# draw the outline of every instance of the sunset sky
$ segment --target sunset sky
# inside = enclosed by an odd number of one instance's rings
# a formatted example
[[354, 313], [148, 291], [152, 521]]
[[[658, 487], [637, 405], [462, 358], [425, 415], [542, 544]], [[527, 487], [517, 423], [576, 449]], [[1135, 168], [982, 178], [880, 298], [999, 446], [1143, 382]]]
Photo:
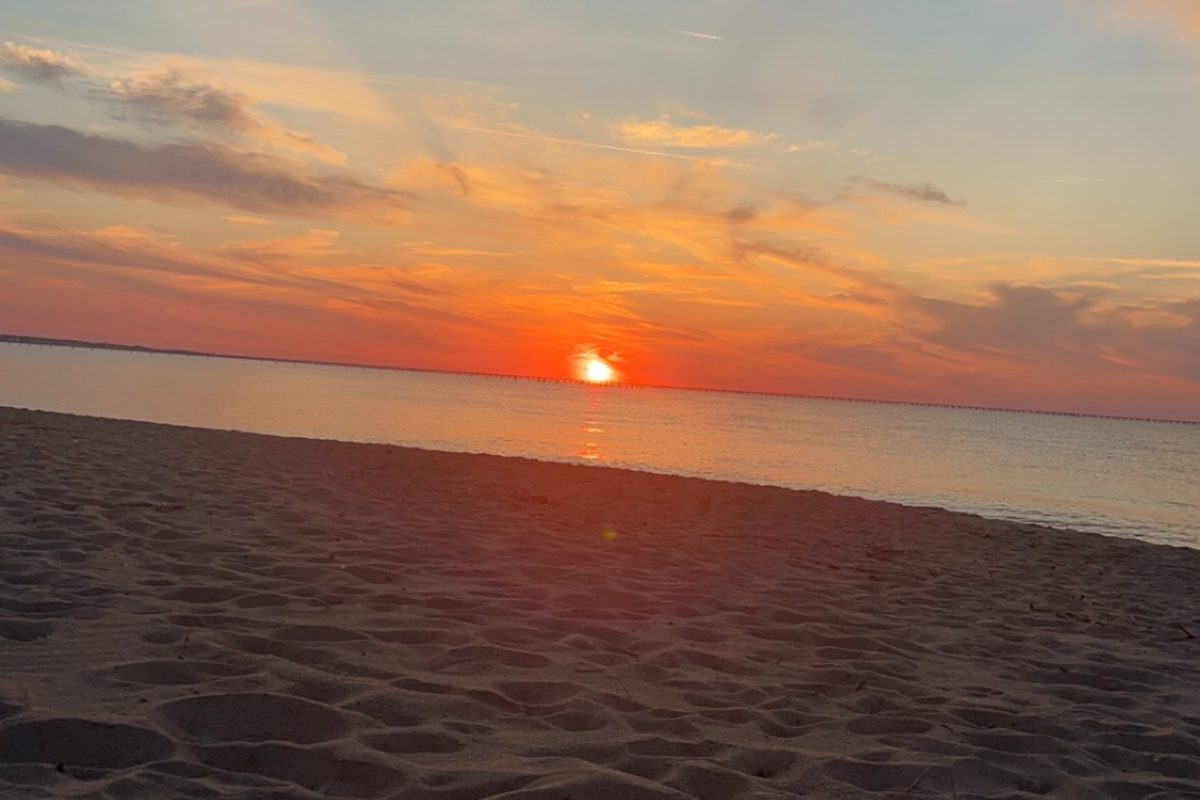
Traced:
[[1200, 3], [1190, 0], [794, 0], [790, 2], [451, 2], [220, 0], [7, 1], [0, 10], [0, 332], [293, 358], [568, 378], [575, 355], [591, 351], [608, 358], [629, 382], [1200, 419]]

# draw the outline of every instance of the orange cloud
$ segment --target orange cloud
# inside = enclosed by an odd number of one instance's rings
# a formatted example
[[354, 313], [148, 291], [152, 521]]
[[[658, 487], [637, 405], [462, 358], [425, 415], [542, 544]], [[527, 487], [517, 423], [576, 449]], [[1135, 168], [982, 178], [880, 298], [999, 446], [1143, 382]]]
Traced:
[[1143, 27], [1153, 29], [1163, 35], [1187, 44], [1200, 45], [1200, 4], [1192, 0], [1108, 0], [1108, 18], [1124, 28]]
[[241, 241], [231, 242], [220, 247], [219, 252], [223, 255], [242, 260], [258, 263], [265, 263], [283, 260], [291, 260], [308, 262], [339, 255], [332, 247], [340, 235], [339, 231], [319, 229], [309, 229], [306, 233], [293, 237], [262, 240]]
[[684, 148], [712, 149], [739, 148], [771, 142], [779, 138], [776, 133], [761, 133], [746, 129], [729, 128], [705, 124], [677, 125], [670, 115], [663, 115], [655, 119], [643, 120], [633, 117], [622, 121], [610, 123], [607, 127], [610, 134], [627, 142], [648, 145]]

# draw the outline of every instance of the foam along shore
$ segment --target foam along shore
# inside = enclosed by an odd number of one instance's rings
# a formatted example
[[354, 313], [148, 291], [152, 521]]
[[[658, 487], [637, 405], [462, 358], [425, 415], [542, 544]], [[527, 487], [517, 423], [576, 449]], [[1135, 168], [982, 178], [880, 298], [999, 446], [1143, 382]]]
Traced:
[[0, 408], [0, 796], [301, 798], [350, 797], [619, 800], [625, 798], [957, 797], [1168, 798], [1200, 796], [1200, 552], [822, 494], [496, 457], [228, 433]]

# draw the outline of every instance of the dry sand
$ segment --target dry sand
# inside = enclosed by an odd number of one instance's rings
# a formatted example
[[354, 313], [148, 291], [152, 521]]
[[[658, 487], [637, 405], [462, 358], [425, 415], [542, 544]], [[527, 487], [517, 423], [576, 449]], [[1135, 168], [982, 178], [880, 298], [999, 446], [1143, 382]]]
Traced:
[[1200, 798], [1200, 552], [821, 494], [500, 458], [226, 433], [0, 409], [0, 797], [324, 797], [608, 799], [634, 798], [939, 797]]

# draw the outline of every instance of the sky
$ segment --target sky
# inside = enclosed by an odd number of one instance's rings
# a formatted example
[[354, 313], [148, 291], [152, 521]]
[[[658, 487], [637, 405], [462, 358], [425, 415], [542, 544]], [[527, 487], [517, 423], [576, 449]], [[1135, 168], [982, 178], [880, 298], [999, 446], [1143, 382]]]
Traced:
[[589, 352], [610, 361], [625, 382], [1200, 420], [1200, 3], [1187, 0], [920, 0], [394, 2], [390, 0], [7, 0], [0, 9], [0, 332], [263, 356], [569, 378]]

